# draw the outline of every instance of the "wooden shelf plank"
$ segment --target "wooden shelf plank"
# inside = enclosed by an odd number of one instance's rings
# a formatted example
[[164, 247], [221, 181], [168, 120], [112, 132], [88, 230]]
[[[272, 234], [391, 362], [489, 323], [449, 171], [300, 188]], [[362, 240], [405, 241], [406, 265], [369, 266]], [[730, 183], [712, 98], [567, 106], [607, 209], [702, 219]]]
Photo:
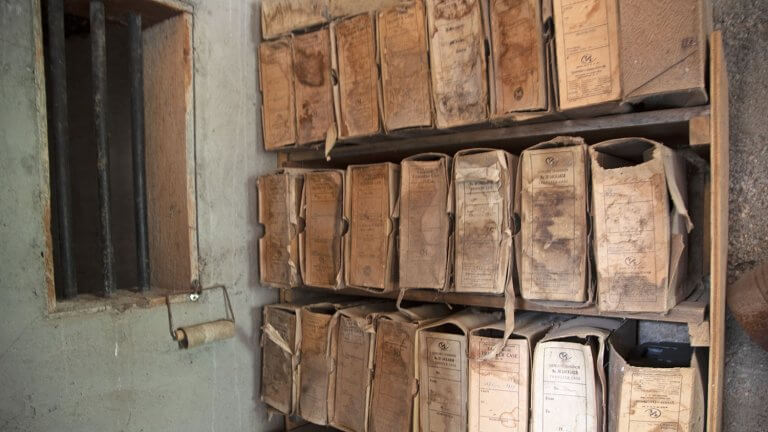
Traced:
[[[596, 316], [683, 323], [701, 324], [706, 320], [709, 292], [702, 288], [692, 293], [687, 299], [681, 302], [667, 314], [655, 313], [638, 313], [600, 312], [595, 305], [580, 308], [560, 307], [545, 305], [520, 298], [516, 298], [516, 310], [525, 310], [575, 315]], [[445, 303], [459, 305], [503, 309], [505, 296], [461, 293], [440, 293], [435, 291], [413, 289], [406, 292], [404, 299], [409, 300], [434, 303]], [[303, 287], [298, 289], [332, 294], [378, 298], [396, 299], [400, 292], [380, 293], [374, 293], [360, 289], [348, 288], [337, 291], [308, 287]]]
[[[689, 120], [709, 115], [710, 109], [709, 105], [701, 106], [629, 113], [592, 118], [560, 120], [540, 123], [522, 124], [506, 127], [497, 127], [491, 124], [478, 126], [468, 130], [432, 131], [432, 135], [409, 137], [392, 137], [372, 138], [370, 142], [358, 144], [339, 142], [331, 152], [331, 160], [352, 160], [362, 157], [369, 159], [389, 159], [429, 151], [441, 151], [451, 153], [463, 148], [482, 146], [504, 148], [515, 153], [530, 145], [559, 135], [578, 135], [595, 141], [620, 136], [643, 136], [657, 139], [672, 138], [688, 138], [689, 130]], [[320, 144], [309, 147], [280, 148], [281, 153], [287, 153], [288, 160], [295, 163], [325, 161], [325, 156], [322, 148]]]

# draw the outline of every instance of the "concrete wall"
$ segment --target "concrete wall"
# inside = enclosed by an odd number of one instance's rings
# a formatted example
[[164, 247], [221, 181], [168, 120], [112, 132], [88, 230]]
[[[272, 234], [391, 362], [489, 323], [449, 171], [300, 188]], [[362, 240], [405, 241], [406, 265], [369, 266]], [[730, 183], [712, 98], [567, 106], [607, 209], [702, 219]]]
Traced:
[[[170, 338], [165, 307], [50, 318], [46, 315], [45, 246], [44, 226], [48, 223], [42, 202], [48, 198], [44, 99], [39, 99], [43, 85], [42, 47], [34, 42], [41, 31], [37, 0], [0, 0], [0, 188], [0, 425], [0, 431], [249, 431], [278, 429], [277, 417], [270, 422], [258, 396], [260, 306], [277, 300], [276, 293], [258, 286], [256, 251], [255, 176], [274, 167], [274, 157], [261, 152], [259, 104], [255, 58], [259, 19], [256, 1], [195, 1], [194, 47], [195, 55], [195, 112], [199, 242], [203, 284], [228, 283], [238, 322], [236, 339], [182, 352]], [[174, 311], [179, 324], [205, 321], [223, 314], [221, 298], [212, 294], [200, 303], [179, 305]]]

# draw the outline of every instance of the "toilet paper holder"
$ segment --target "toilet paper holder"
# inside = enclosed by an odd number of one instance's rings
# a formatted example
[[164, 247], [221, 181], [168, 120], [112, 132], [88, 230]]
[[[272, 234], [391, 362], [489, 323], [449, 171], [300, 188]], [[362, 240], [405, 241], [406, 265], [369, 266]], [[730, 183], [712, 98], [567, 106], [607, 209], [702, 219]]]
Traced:
[[224, 302], [228, 312], [226, 318], [193, 325], [175, 328], [173, 320], [173, 316], [170, 295], [166, 295], [166, 302], [168, 311], [169, 327], [172, 339], [178, 342], [180, 347], [185, 349], [220, 340], [228, 339], [234, 337], [235, 331], [235, 318], [232, 305], [225, 285], [220, 284], [209, 287], [201, 288], [189, 295], [191, 301], [197, 301], [204, 291], [218, 289], [222, 290]]

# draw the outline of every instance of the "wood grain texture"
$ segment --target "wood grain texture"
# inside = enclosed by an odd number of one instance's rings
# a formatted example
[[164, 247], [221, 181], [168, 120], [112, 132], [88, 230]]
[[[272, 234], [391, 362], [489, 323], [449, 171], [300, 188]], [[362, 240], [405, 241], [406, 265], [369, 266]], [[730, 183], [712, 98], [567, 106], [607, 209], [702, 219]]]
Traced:
[[[330, 155], [332, 161], [381, 161], [394, 160], [420, 153], [433, 151], [452, 154], [461, 149], [477, 147], [488, 147], [504, 149], [513, 153], [517, 153], [530, 146], [559, 136], [574, 135], [583, 137], [589, 144], [612, 138], [632, 136], [644, 136], [663, 142], [670, 142], [683, 139], [687, 141], [689, 130], [688, 122], [691, 118], [709, 113], [709, 106], [694, 107], [630, 113], [591, 118], [553, 121], [543, 123], [521, 124], [510, 127], [494, 127], [488, 124], [479, 129], [456, 131], [449, 134], [444, 132], [429, 136], [383, 139], [362, 144], [337, 144]], [[286, 149], [289, 161], [294, 162], [326, 161], [325, 156], [320, 148]]]
[[193, 117], [193, 65], [191, 39], [192, 19], [189, 14], [181, 14], [144, 31], [144, 75], [145, 79], [144, 96], [145, 101], [148, 204], [151, 275], [151, 285], [176, 291], [187, 290], [196, 283], [198, 276], [198, 261], [195, 192]]
[[710, 36], [710, 93], [712, 114], [711, 131], [712, 144], [710, 157], [711, 161], [712, 188], [711, 213], [711, 281], [710, 304], [710, 349], [708, 383], [709, 384], [707, 418], [707, 432], [721, 432], [723, 415], [722, 398], [724, 384], [726, 279], [728, 250], [729, 168], [729, 109], [728, 82], [722, 35], [721, 31], [715, 31]]
[[[702, 323], [706, 318], [708, 303], [708, 291], [699, 289], [674, 307], [667, 314], [653, 313], [600, 312], [595, 305], [575, 308], [545, 305], [539, 302], [530, 301], [517, 297], [515, 301], [515, 310], [523, 310], [573, 315], [636, 319], [665, 322], [690, 323]], [[500, 309], [504, 307], [505, 299], [503, 295], [445, 292], [439, 292], [432, 290], [410, 289], [402, 297], [407, 300], [431, 303], [441, 303]], [[360, 296], [391, 299], [396, 299], [400, 292], [374, 293], [369, 291], [353, 288], [346, 288], [335, 292], [340, 295]], [[304, 287], [291, 291], [292, 301], [309, 292], [320, 293], [323, 289]]]

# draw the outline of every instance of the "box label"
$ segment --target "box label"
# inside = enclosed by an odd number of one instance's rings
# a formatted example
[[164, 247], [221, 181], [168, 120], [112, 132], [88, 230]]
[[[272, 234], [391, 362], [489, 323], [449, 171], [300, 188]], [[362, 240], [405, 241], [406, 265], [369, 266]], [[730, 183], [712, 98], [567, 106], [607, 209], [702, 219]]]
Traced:
[[352, 168], [349, 180], [352, 192], [350, 226], [351, 244], [349, 270], [350, 277], [349, 284], [355, 286], [360, 286], [384, 289], [386, 284], [386, 277], [388, 269], [388, 258], [389, 234], [387, 230], [390, 216], [389, 201], [389, 173], [387, 165], [382, 164], [370, 166]]
[[403, 161], [401, 165], [402, 179], [400, 210], [400, 286], [408, 288], [427, 288], [442, 289], [446, 283], [446, 268], [448, 257], [449, 220], [446, 206], [448, 201], [448, 170], [446, 158], [435, 161]]
[[374, 27], [372, 16], [366, 14], [357, 16], [340, 22], [335, 26], [339, 68], [340, 110], [340, 137], [347, 137], [365, 135], [376, 133], [379, 129], [378, 86], [378, 73], [375, 56]]
[[306, 285], [323, 286], [336, 286], [341, 264], [341, 229], [342, 207], [342, 174], [335, 172], [314, 172], [305, 174], [306, 218], [305, 233], [306, 237], [305, 264], [305, 281]]
[[381, 59], [381, 73], [383, 96], [383, 112], [385, 127], [390, 130], [412, 127], [426, 127], [431, 125], [430, 82], [427, 48], [425, 13], [422, 2], [413, 2], [408, 5], [402, 5], [380, 11], [378, 17], [379, 48]]

